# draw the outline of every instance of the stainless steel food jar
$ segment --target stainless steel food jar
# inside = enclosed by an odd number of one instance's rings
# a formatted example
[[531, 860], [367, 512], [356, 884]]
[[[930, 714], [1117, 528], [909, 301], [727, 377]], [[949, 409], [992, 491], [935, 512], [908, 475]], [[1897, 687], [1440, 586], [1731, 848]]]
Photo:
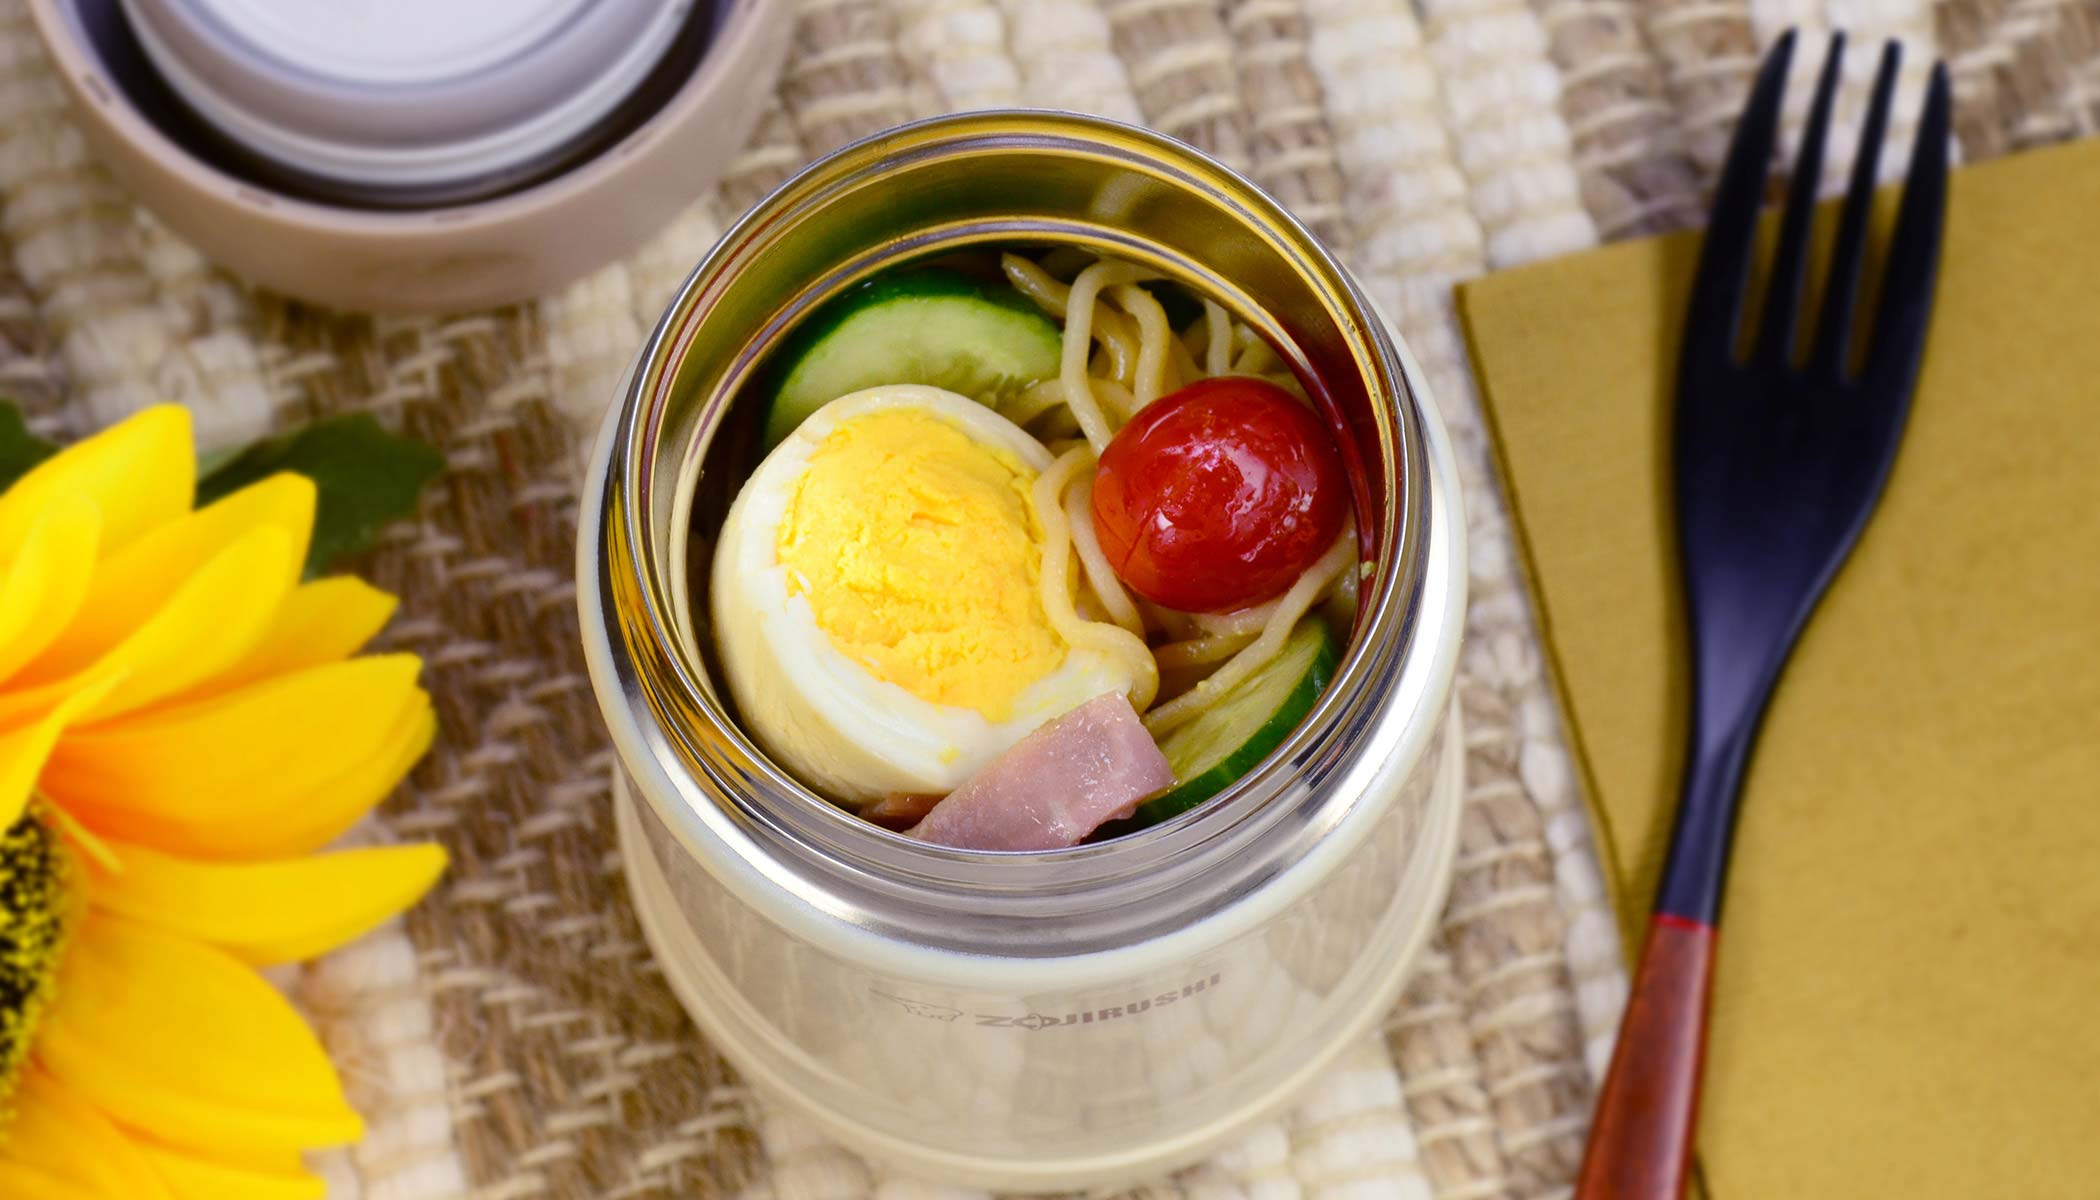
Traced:
[[[1463, 522], [1451, 451], [1420, 375], [1348, 277], [1302, 227], [1245, 180], [1181, 144], [1139, 129], [1071, 115], [995, 111], [915, 124], [843, 149], [809, 168], [745, 216], [699, 266], [643, 347], [598, 441], [580, 526], [579, 597], [590, 670], [626, 776], [616, 804], [635, 904], [667, 975], [703, 1030], [754, 1086], [863, 1152], [933, 1177], [1012, 1189], [1114, 1182], [1194, 1160], [1282, 1102], [1388, 1010], [1441, 904], [1454, 857], [1463, 751], [1451, 700], [1464, 605]], [[799, 785], [739, 730], [715, 665], [705, 592], [714, 530], [756, 453], [757, 406], [734, 400], [787, 327], [838, 290], [896, 263], [971, 246], [1074, 243], [1156, 269], [1220, 300], [1279, 348], [1336, 429], [1352, 472], [1365, 563], [1356, 630], [1335, 681], [1303, 724], [1263, 766], [1196, 812], [1132, 836], [1062, 851], [995, 855], [925, 845], [861, 822]]]

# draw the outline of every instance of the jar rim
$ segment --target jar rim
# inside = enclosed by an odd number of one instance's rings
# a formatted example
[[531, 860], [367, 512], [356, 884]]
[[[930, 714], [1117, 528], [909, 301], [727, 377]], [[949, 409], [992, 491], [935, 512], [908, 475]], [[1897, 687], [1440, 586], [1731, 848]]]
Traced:
[[[610, 678], [596, 679], [603, 702], [634, 714], [652, 770], [677, 796], [638, 789], [690, 850], [735, 859], [856, 925], [895, 925], [917, 941], [966, 948], [992, 941], [1020, 953], [1055, 954], [1122, 943], [1190, 915], [1179, 898], [1206, 904], [1272, 877], [1348, 821], [1353, 787], [1388, 765], [1374, 760], [1397, 750], [1397, 688], [1418, 647], [1430, 507], [1419, 376], [1398, 351], [1364, 294], [1314, 237], [1257, 187], [1187, 146], [1150, 132], [1099, 118], [1031, 111], [977, 113], [918, 122], [851, 145], [814, 163], [752, 209], [693, 272], [649, 338], [600, 440], [594, 542], [580, 547], [586, 581], [595, 577]], [[764, 754], [716, 694], [688, 615], [684, 550], [702, 459], [728, 419], [728, 403], [780, 336], [817, 302], [887, 264], [959, 245], [1076, 240], [1202, 278], [1199, 284], [1273, 340], [1286, 328], [1258, 299], [1164, 247], [1097, 220], [1027, 218], [943, 224], [861, 248], [776, 305], [732, 362], [711, 376], [682, 428], [671, 421], [685, 356], [704, 317], [718, 317], [733, 277], [829, 202], [946, 155], [991, 159], [1001, 153], [1064, 154], [1106, 170], [1140, 172], [1217, 209], [1312, 280], [1347, 348], [1370, 408], [1373, 448], [1396, 486], [1372, 500], [1385, 514], [1357, 623], [1333, 681], [1298, 728], [1254, 771], [1203, 805], [1166, 823], [1104, 842], [1051, 851], [983, 852], [928, 845], [867, 824], [803, 786]], [[1147, 897], [1173, 913], [1118, 921], [1112, 913]], [[1024, 930], [1049, 916], [1087, 929], [1029, 938]]]

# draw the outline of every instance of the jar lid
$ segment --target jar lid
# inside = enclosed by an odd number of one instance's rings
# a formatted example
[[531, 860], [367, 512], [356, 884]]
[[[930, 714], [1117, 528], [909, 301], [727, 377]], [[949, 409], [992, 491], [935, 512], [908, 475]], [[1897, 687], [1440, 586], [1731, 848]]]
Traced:
[[373, 189], [437, 187], [510, 171], [579, 138], [618, 107], [662, 60], [690, 16], [689, 0], [122, 0], [127, 20], [159, 73], [200, 118], [252, 154], [294, 172]]

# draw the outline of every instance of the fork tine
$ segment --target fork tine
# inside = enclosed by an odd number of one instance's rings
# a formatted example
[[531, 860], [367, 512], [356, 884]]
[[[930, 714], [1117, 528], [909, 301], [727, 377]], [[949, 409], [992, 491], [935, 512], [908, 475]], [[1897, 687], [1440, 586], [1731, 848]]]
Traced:
[[1946, 197], [1951, 115], [1950, 81], [1944, 62], [1934, 65], [1918, 127], [1895, 229], [1889, 244], [1886, 270], [1864, 373], [1907, 392], [1921, 357], [1933, 299]]
[[1864, 258], [1866, 232], [1878, 176], [1879, 158], [1885, 137], [1901, 58], [1901, 43], [1891, 40], [1884, 47], [1865, 120], [1862, 126], [1851, 178], [1830, 263], [1829, 275], [1808, 368], [1817, 374], [1842, 375], [1848, 362], [1848, 345]]
[[1761, 67], [1733, 136], [1703, 243], [1685, 324], [1685, 355], [1698, 358], [1733, 357], [1753, 246], [1753, 238], [1796, 36], [1790, 29], [1777, 40]]
[[1799, 303], [1806, 272], [1809, 234], [1818, 191], [1827, 136], [1845, 47], [1843, 32], [1832, 35], [1818, 83], [1789, 188], [1773, 270], [1753, 355], [1767, 365], [1785, 365], [1792, 360]]

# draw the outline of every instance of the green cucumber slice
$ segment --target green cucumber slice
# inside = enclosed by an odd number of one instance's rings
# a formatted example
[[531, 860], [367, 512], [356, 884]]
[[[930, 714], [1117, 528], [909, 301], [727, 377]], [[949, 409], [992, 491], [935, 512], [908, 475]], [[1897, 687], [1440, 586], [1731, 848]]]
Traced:
[[1141, 805], [1134, 819], [1137, 826], [1156, 824], [1194, 808], [1231, 785], [1265, 759], [1305, 717], [1336, 671], [1339, 657], [1338, 643], [1323, 619], [1311, 615], [1294, 626], [1279, 654], [1230, 690], [1205, 713], [1161, 738], [1160, 747], [1179, 782], [1172, 790]]
[[1019, 387], [1058, 374], [1062, 347], [1061, 328], [1010, 287], [980, 281], [950, 270], [927, 268], [879, 277], [855, 288], [819, 309], [782, 350], [764, 436], [768, 448], [778, 444], [815, 410], [841, 395], [882, 384], [924, 384], [942, 387], [990, 404]]

